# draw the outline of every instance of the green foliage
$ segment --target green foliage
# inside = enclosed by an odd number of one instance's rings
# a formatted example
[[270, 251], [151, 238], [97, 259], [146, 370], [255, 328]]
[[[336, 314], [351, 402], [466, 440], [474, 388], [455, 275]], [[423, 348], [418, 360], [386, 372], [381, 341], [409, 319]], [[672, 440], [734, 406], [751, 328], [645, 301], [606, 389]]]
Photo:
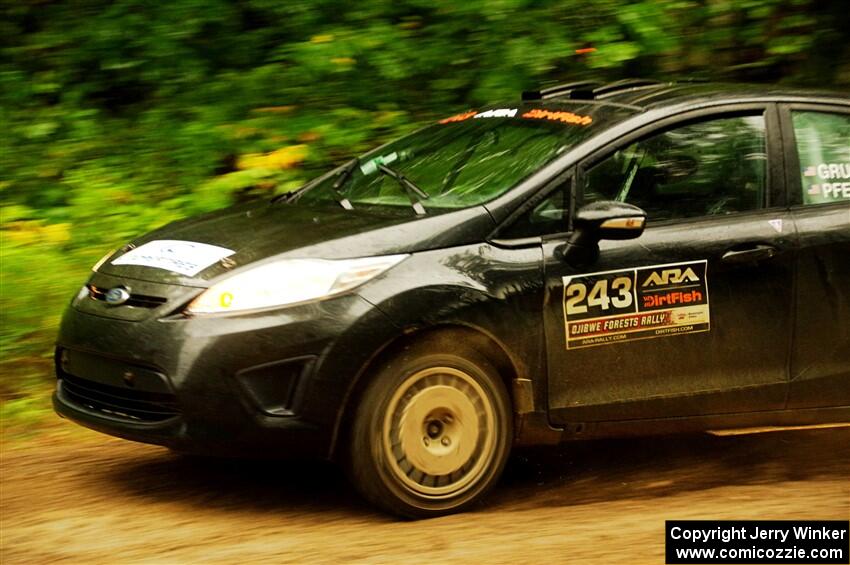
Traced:
[[410, 130], [416, 124], [490, 101], [516, 97], [521, 90], [549, 81], [582, 78], [616, 79], [631, 75], [670, 77], [697, 73], [708, 78], [789, 81], [818, 86], [850, 84], [849, 11], [838, 0], [742, 0], [594, 1], [469, 0], [454, 3], [417, 0], [357, 2], [252, 0], [80, 0], [30, 0], [0, 3], [0, 198], [2, 204], [0, 306], [0, 353], [6, 375], [26, 359], [48, 359], [60, 311], [87, 276], [88, 267], [104, 253], [135, 236], [174, 219], [215, 208], [249, 196], [265, 196], [292, 189], [332, 164]]

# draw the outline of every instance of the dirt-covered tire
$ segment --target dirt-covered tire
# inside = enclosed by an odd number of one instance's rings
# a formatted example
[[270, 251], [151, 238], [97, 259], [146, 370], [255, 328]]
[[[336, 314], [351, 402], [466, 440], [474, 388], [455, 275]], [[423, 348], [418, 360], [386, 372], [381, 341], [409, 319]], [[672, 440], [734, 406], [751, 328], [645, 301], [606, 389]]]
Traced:
[[354, 485], [371, 502], [393, 513], [410, 518], [427, 518], [461, 511], [478, 502], [499, 478], [510, 451], [512, 440], [512, 416], [509, 398], [502, 378], [483, 354], [472, 347], [435, 336], [409, 346], [379, 366], [361, 396], [353, 419], [348, 454], [348, 469]]

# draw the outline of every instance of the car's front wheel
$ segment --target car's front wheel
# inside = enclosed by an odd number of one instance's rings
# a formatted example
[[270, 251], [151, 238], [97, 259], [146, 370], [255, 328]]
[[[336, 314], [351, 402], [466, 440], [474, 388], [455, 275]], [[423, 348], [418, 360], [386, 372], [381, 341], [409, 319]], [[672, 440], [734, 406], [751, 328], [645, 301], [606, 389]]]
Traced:
[[429, 339], [405, 349], [383, 364], [365, 390], [355, 414], [349, 456], [350, 471], [356, 486], [372, 502], [402, 516], [420, 518], [440, 515], [461, 510], [476, 502], [498, 479], [510, 451], [512, 433], [510, 404], [502, 379], [486, 357], [473, 348], [441, 339]]

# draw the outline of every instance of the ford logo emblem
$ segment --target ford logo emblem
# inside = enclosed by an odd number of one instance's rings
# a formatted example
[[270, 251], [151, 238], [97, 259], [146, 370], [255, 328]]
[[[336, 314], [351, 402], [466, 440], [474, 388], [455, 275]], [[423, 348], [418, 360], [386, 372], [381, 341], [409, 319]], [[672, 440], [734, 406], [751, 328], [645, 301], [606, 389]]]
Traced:
[[120, 305], [125, 303], [130, 297], [130, 293], [124, 288], [120, 287], [116, 287], [111, 289], [106, 292], [104, 298], [107, 303], [111, 305]]

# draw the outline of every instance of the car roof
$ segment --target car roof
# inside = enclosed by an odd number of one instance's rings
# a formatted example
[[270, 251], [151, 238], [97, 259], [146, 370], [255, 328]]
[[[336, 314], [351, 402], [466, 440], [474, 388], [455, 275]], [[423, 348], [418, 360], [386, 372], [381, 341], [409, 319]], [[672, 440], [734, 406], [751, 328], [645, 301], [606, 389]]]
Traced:
[[539, 100], [540, 105], [561, 104], [570, 101], [615, 106], [641, 112], [663, 107], [680, 106], [700, 106], [718, 103], [753, 102], [780, 102], [850, 104], [850, 97], [845, 92], [824, 90], [812, 90], [774, 85], [694, 82], [661, 82], [638, 79], [629, 79], [608, 84], [585, 83], [572, 83], [576, 88], [570, 88], [569, 84], [545, 90], [522, 94], [526, 100]]

